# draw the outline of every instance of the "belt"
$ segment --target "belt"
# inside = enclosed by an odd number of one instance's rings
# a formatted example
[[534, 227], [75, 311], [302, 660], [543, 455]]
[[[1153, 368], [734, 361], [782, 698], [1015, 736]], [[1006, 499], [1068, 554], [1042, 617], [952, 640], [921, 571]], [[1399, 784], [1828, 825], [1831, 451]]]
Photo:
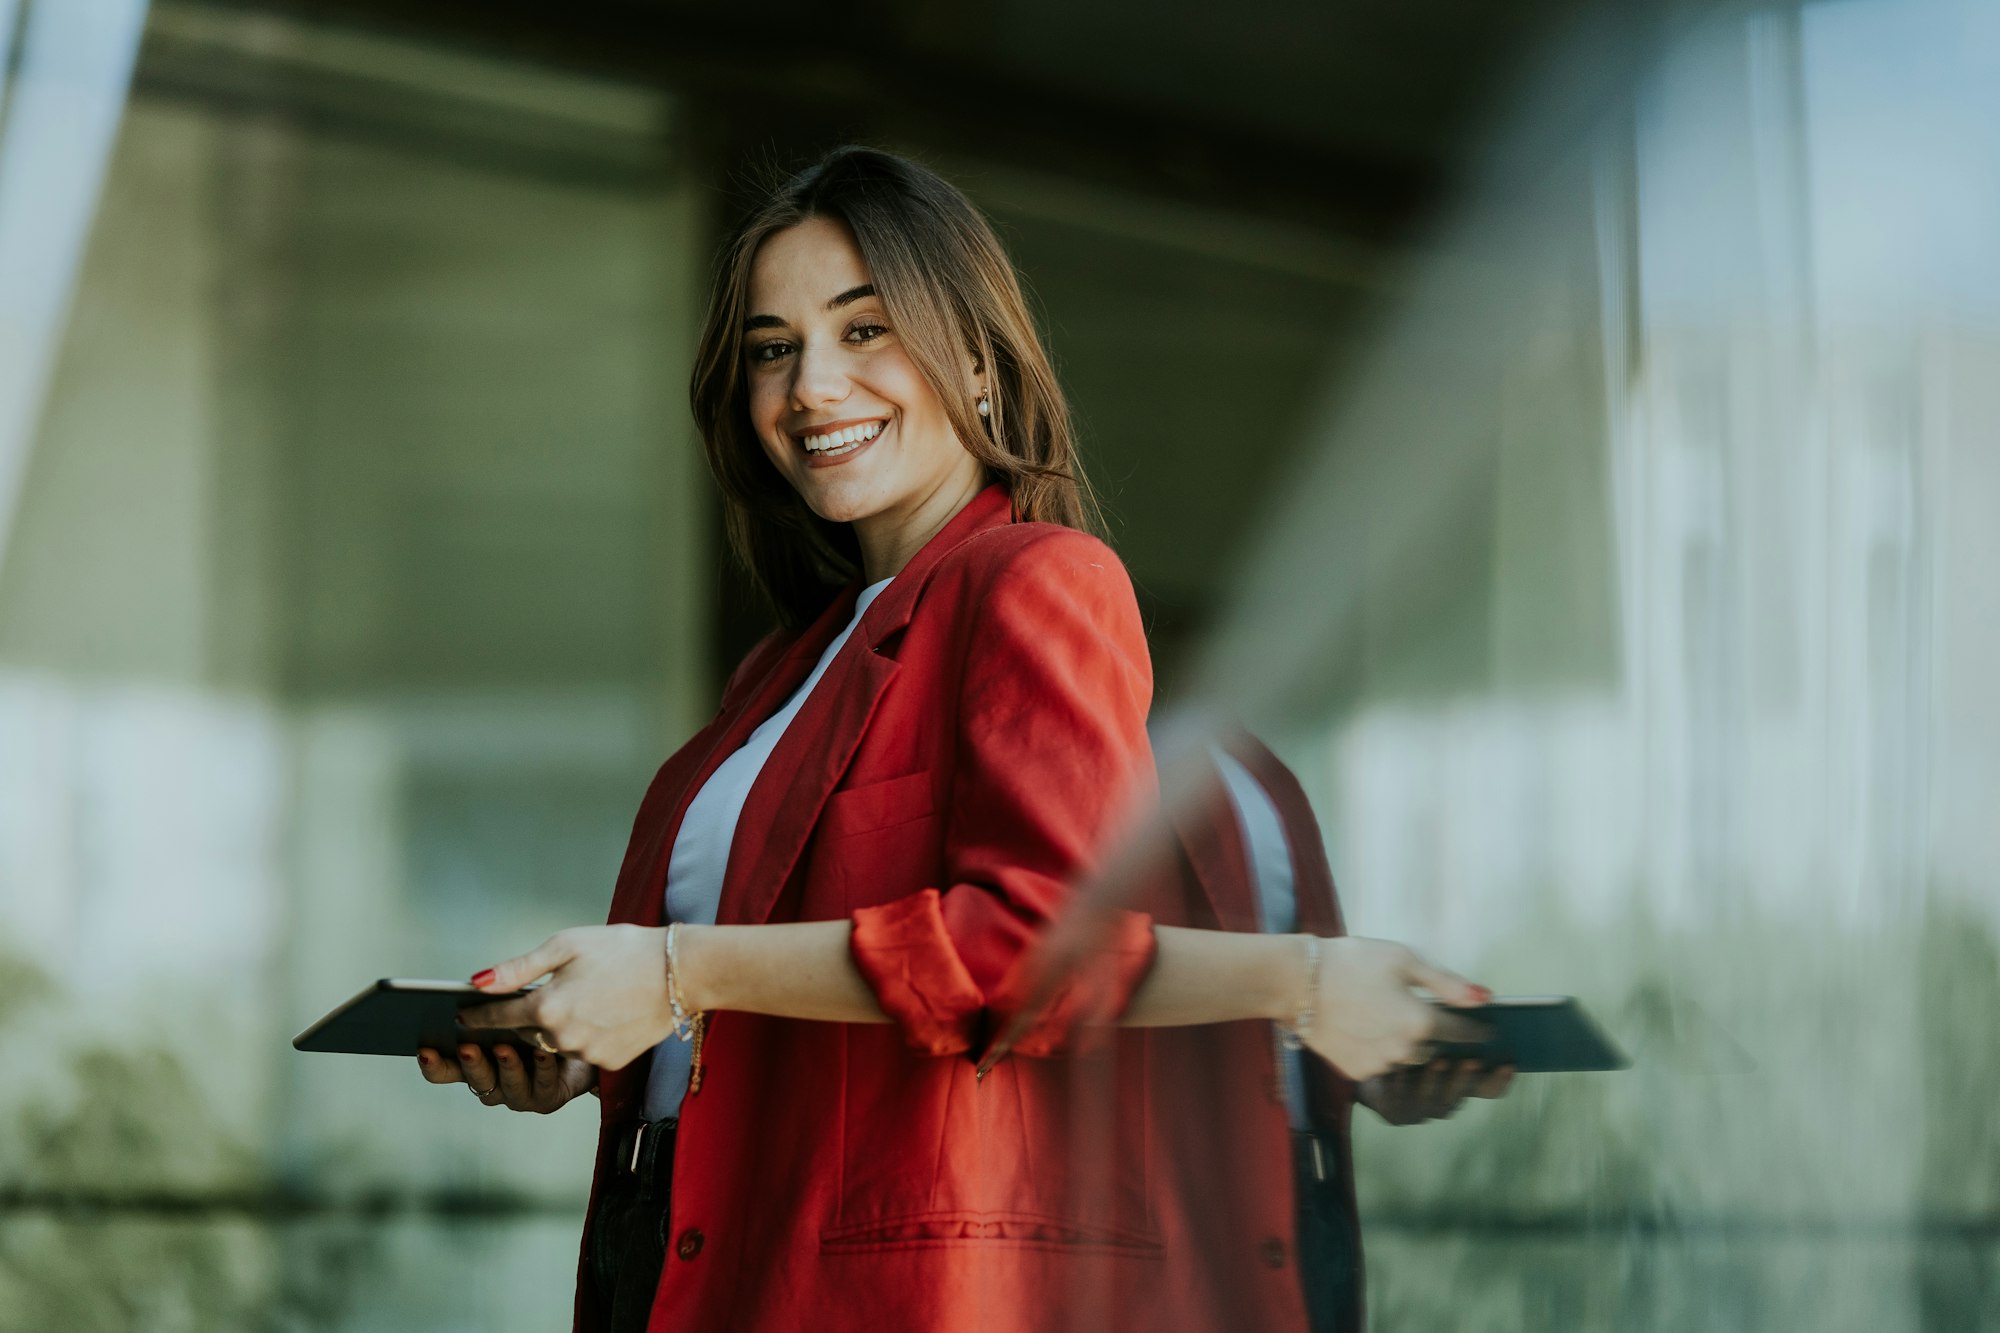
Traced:
[[664, 1156], [670, 1161], [678, 1123], [677, 1116], [650, 1121], [639, 1120], [629, 1123], [617, 1136], [610, 1166], [611, 1173], [617, 1177], [652, 1176], [655, 1164]]

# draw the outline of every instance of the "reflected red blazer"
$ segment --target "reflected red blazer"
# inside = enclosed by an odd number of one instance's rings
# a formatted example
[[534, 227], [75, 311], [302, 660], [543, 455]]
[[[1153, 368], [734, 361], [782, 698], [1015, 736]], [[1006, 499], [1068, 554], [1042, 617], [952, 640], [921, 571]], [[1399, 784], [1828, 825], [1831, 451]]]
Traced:
[[[852, 919], [854, 958], [894, 1024], [816, 1024], [733, 1012], [710, 1016], [701, 1087], [684, 1102], [675, 1157], [668, 1250], [650, 1326], [653, 1331], [802, 1330], [931, 1333], [1049, 1329], [1073, 1285], [1140, 1298], [1156, 1282], [1163, 1250], [1140, 1143], [1078, 1177], [1064, 1135], [1075, 1101], [1076, 1061], [1019, 1055], [1059, 1045], [1046, 1031], [977, 1080], [974, 1058], [1009, 1017], [1005, 997], [1017, 963], [1153, 782], [1145, 724], [1151, 689], [1149, 656], [1129, 579], [1114, 553], [1092, 537], [1062, 527], [1014, 522], [1006, 491], [990, 486], [924, 547], [874, 603], [778, 744], [741, 814], [720, 902], [721, 923]], [[668, 858], [687, 804], [715, 767], [794, 691], [853, 611], [852, 588], [804, 632], [767, 638], [735, 672], [715, 719], [663, 765], [643, 800], [618, 880], [609, 920], [658, 925]], [[599, 1182], [618, 1126], [639, 1113], [648, 1066], [603, 1074]], [[1121, 995], [1137, 983], [1151, 959], [1150, 922], [1133, 915], [1110, 950]], [[1121, 1078], [1114, 1094], [1143, 1118], [1143, 1086]], [[599, 1323], [584, 1281], [576, 1310], [579, 1329]]]
[[[1155, 1104], [1154, 1192], [1169, 1223], [1168, 1245], [1193, 1255], [1184, 1308], [1212, 1312], [1185, 1326], [1303, 1333], [1307, 1326], [1298, 1272], [1290, 1128], [1277, 1071], [1271, 1024], [1257, 1021], [1158, 1031], [1153, 1035], [1152, 1094]], [[1162, 922], [1243, 931], [1259, 930], [1259, 913], [1248, 853], [1233, 807], [1217, 773], [1207, 801], [1173, 812], [1179, 847], [1179, 895], [1152, 904]], [[1344, 933], [1343, 921], [1318, 822], [1296, 777], [1262, 743], [1244, 735], [1226, 747], [1264, 788], [1279, 813], [1291, 852], [1299, 929], [1327, 937]], [[1307, 1106], [1315, 1131], [1335, 1147], [1330, 1165], [1342, 1193], [1360, 1261], [1349, 1134], [1354, 1085], [1323, 1060], [1307, 1056]], [[1363, 1328], [1361, 1273], [1357, 1272], [1348, 1327]]]

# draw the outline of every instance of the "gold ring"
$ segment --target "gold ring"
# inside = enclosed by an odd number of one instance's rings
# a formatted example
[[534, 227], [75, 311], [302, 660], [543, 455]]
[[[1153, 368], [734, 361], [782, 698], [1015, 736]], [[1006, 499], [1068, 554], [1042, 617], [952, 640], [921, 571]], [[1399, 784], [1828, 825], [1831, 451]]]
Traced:
[[497, 1083], [493, 1087], [482, 1091], [472, 1087], [468, 1080], [466, 1085], [469, 1091], [471, 1091], [475, 1097], [483, 1101], [488, 1097], [498, 1091]]
[[559, 1051], [549, 1040], [545, 1032], [540, 1029], [531, 1029], [528, 1038], [531, 1045], [539, 1051], [552, 1055], [559, 1055]]

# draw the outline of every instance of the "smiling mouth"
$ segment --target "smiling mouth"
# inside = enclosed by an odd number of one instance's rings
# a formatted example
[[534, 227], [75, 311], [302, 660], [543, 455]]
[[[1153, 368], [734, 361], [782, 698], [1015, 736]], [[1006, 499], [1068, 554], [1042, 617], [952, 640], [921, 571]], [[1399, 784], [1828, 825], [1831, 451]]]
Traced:
[[888, 424], [880, 419], [850, 425], [837, 429], [796, 437], [809, 455], [815, 458], [830, 458], [853, 452], [875, 439]]

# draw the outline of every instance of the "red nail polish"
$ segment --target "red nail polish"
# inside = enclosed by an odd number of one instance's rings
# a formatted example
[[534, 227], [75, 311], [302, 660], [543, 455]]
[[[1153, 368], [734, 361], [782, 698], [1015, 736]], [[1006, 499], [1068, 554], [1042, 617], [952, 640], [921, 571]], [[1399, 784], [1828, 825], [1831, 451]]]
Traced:
[[473, 975], [470, 979], [470, 983], [476, 987], [482, 988], [490, 984], [496, 976], [494, 969], [488, 968]]
[[1487, 988], [1475, 985], [1472, 988], [1476, 1002], [1482, 1004], [1490, 1003], [1494, 994]]

